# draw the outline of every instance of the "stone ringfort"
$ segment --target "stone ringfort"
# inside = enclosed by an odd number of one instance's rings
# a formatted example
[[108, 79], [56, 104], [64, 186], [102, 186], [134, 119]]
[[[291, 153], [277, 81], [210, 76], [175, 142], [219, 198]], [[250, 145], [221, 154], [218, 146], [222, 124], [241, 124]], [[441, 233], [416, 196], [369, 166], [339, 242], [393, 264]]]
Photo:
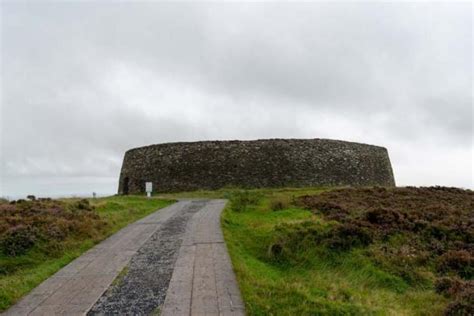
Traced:
[[118, 194], [144, 193], [145, 189], [145, 182], [153, 182], [153, 191], [164, 192], [188, 191], [202, 189], [216, 189], [225, 187], [258, 188], [326, 186], [370, 186], [374, 185], [391, 187], [395, 185], [392, 169], [387, 150], [383, 147], [345, 141], [322, 139], [267, 139], [247, 141], [209, 141], [165, 143], [130, 149], [125, 154], [120, 176]]

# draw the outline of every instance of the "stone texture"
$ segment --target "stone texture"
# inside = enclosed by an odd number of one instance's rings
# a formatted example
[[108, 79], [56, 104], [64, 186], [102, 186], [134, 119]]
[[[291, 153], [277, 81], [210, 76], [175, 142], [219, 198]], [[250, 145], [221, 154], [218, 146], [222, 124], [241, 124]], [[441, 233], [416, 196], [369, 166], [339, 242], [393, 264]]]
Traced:
[[119, 189], [120, 194], [144, 192], [146, 181], [152, 181], [156, 192], [167, 192], [206, 189], [215, 189], [232, 186], [247, 188], [275, 187], [336, 186], [348, 185], [353, 186], [368, 186], [372, 185], [389, 186], [395, 185], [392, 169], [387, 150], [382, 147], [336, 140], [316, 139], [271, 139], [251, 141], [209, 141], [185, 143], [170, 143], [154, 145], [132, 149], [126, 152], [120, 176]]

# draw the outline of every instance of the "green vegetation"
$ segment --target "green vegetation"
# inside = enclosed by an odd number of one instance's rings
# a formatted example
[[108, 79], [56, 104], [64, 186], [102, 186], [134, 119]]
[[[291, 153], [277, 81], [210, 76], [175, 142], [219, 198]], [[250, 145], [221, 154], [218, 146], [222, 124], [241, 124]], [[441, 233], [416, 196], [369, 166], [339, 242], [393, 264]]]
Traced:
[[[19, 220], [8, 219], [16, 229], [9, 230], [0, 225], [2, 254], [0, 260], [0, 307], [4, 308], [87, 249], [113, 232], [177, 198], [227, 198], [229, 202], [222, 216], [223, 231], [247, 310], [250, 315], [474, 315], [473, 247], [474, 239], [473, 215], [473, 191], [437, 187], [432, 188], [394, 188], [328, 189], [320, 188], [244, 190], [229, 188], [213, 191], [198, 191], [187, 193], [163, 194], [158, 199], [146, 200], [142, 197], [114, 197], [90, 201], [68, 200], [49, 207], [61, 221], [54, 224], [59, 227], [75, 227], [71, 235], [61, 240], [61, 230], [54, 226], [42, 231], [41, 227], [32, 230], [29, 224], [30, 217]], [[3, 216], [8, 217], [12, 206], [2, 203]], [[50, 233], [49, 241], [45, 243], [43, 234]], [[76, 220], [88, 225], [70, 224]], [[23, 211], [30, 214], [27, 206]], [[59, 247], [55, 239], [59, 237]]]
[[[430, 188], [425, 190], [413, 188], [388, 190], [374, 187], [374, 189], [310, 190], [272, 190], [230, 191], [225, 194], [231, 201], [223, 214], [222, 223], [227, 244], [245, 303], [249, 315], [468, 315], [472, 312], [472, 255], [465, 249], [472, 240], [472, 227], [465, 221], [473, 215], [471, 191]], [[430, 247], [439, 247], [438, 252]]]
[[[321, 192], [330, 189], [328, 188], [315, 187], [293, 188], [274, 188], [252, 189], [245, 189], [233, 187], [228, 187], [216, 190], [199, 190], [187, 192], [168, 193], [164, 193], [157, 195], [157, 198], [169, 199], [190, 198], [222, 199], [226, 199], [233, 200], [247, 195], [252, 198], [256, 197], [258, 203], [262, 197], [275, 197], [273, 198], [281, 197], [293, 199], [300, 196], [307, 195], [317, 192]], [[266, 201], [267, 204], [270, 201]]]
[[20, 200], [13, 203], [2, 201], [0, 205], [0, 311], [4, 310], [47, 278], [74, 259], [93, 246], [125, 226], [155, 211], [172, 203], [172, 201], [154, 198], [150, 199], [137, 196], [115, 196], [106, 198], [88, 199], [66, 199], [62, 200], [40, 199]]

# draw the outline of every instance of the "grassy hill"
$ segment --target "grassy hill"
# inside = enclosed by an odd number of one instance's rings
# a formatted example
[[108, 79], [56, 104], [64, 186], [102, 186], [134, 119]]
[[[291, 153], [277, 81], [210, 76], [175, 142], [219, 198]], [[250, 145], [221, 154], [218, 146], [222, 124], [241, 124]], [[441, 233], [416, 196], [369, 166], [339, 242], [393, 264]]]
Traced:
[[222, 216], [222, 225], [226, 241], [249, 316], [251, 315], [474, 315], [474, 292], [473, 269], [474, 247], [474, 226], [473, 191], [453, 188], [432, 187], [428, 188], [384, 188], [332, 189], [322, 188], [238, 190], [228, 189], [162, 195], [151, 200], [138, 196], [113, 197], [90, 200], [43, 200], [0, 203], [0, 310], [4, 309], [63, 266], [97, 243], [126, 225], [181, 197], [226, 198], [230, 200]]
[[473, 191], [450, 188], [363, 188], [359, 189], [319, 190], [242, 191], [227, 194], [231, 201], [223, 216], [224, 232], [249, 315], [474, 315], [473, 250], [474, 225]]

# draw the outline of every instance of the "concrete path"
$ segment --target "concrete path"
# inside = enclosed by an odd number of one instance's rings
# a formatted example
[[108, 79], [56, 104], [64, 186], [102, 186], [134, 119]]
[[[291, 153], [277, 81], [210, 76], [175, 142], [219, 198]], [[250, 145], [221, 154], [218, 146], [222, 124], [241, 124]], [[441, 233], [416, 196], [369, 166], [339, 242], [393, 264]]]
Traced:
[[161, 314], [165, 316], [172, 315], [245, 315], [244, 307], [237, 284], [220, 226], [220, 214], [225, 205], [225, 200], [210, 200], [202, 210], [194, 215], [188, 226], [169, 286], [164, 305]]
[[[145, 243], [173, 218], [188, 209], [193, 200], [181, 201], [154, 213], [128, 226], [85, 253], [52, 276], [41, 284], [19, 302], [3, 314], [7, 315], [85, 315], [104, 294], [118, 275], [142, 249], [146, 250]], [[160, 307], [161, 315], [245, 315], [244, 308], [220, 227], [220, 214], [225, 204], [225, 200], [210, 200], [198, 203], [200, 208], [188, 221], [182, 242], [176, 259], [173, 273], [167, 289], [164, 305]], [[135, 312], [132, 314], [147, 314]]]

